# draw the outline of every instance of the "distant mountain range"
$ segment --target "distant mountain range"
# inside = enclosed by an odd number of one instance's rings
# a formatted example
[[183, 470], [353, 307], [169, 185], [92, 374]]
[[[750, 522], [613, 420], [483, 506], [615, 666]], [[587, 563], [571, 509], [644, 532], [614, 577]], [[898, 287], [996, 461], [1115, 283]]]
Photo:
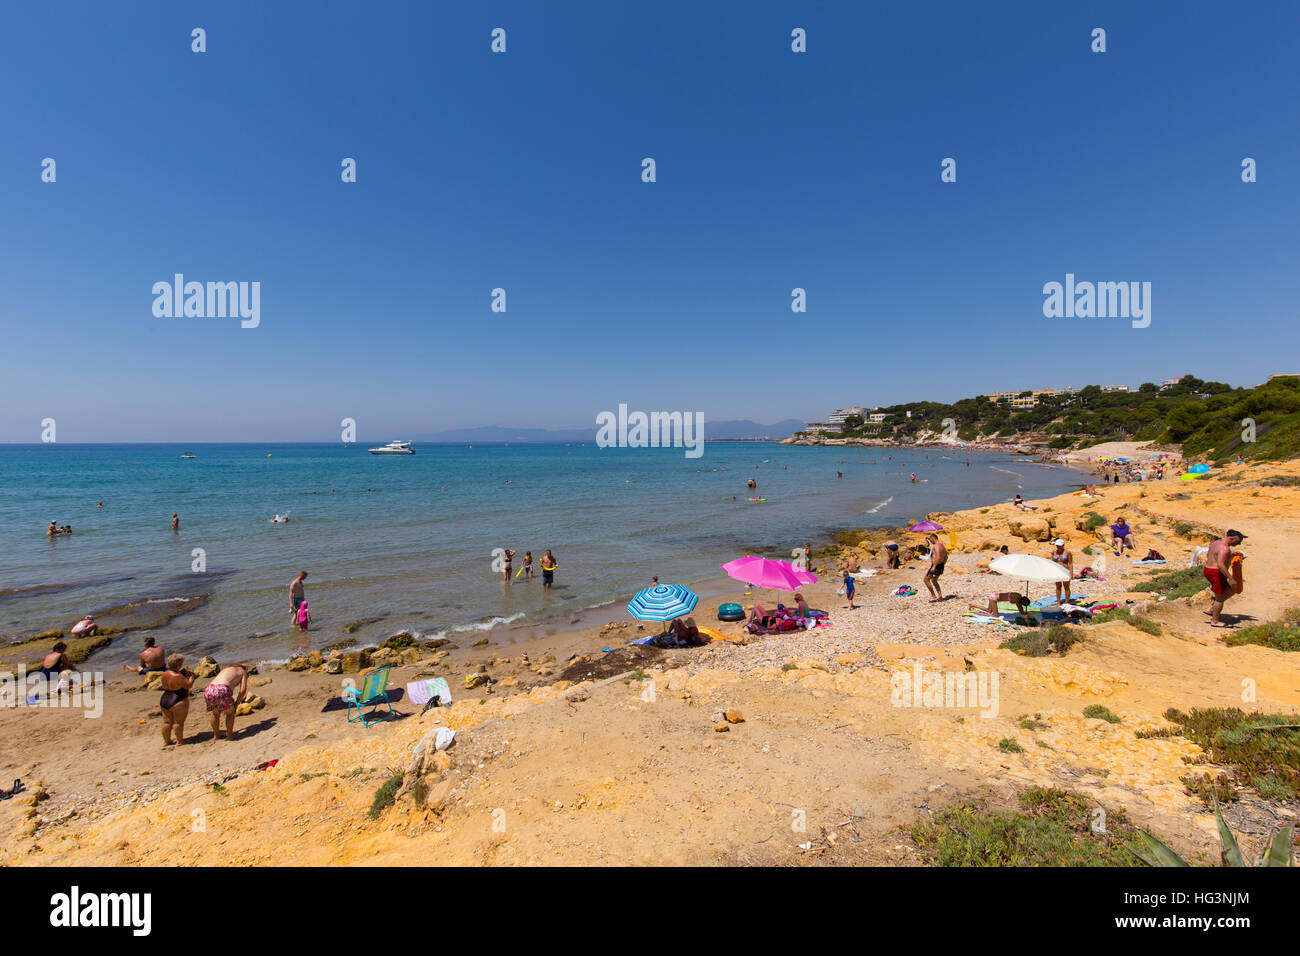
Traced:
[[[516, 428], [497, 426], [486, 426], [439, 431], [415, 436], [413, 441], [431, 443], [528, 443], [595, 442], [597, 428], [593, 424], [590, 428], [569, 429]], [[767, 425], [748, 420], [739, 420], [712, 422], [706, 419], [704, 423], [704, 440], [727, 440], [764, 438], [781, 439], [789, 437], [806, 426], [805, 422], [798, 420], [787, 420]]]

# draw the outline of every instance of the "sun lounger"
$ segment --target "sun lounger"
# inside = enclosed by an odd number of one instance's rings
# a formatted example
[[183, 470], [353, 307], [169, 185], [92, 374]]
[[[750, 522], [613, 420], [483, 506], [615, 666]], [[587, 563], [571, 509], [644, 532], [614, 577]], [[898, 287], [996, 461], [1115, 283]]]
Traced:
[[[384, 719], [394, 714], [387, 692], [388, 677], [391, 667], [384, 666], [362, 674], [363, 682], [360, 689], [350, 685], [344, 689], [344, 698], [347, 704], [348, 715], [347, 719], [349, 723], [359, 719], [366, 728], [379, 719]], [[387, 714], [380, 717], [375, 716], [383, 706], [388, 706]], [[361, 709], [366, 707], [371, 708], [367, 713]], [[356, 717], [351, 716], [355, 709]]]

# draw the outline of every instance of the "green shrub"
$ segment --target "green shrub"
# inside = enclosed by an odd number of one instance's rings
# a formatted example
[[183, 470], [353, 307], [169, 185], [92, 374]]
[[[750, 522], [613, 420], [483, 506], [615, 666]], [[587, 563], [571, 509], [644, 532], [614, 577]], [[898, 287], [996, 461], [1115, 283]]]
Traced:
[[1172, 600], [1191, 596], [1209, 587], [1209, 583], [1200, 568], [1189, 568], [1161, 574], [1133, 586], [1132, 591], [1147, 593], [1154, 592]]
[[1279, 620], [1252, 626], [1230, 630], [1225, 635], [1225, 641], [1230, 646], [1239, 646], [1250, 644], [1263, 646], [1286, 652], [1300, 651], [1300, 608], [1290, 608]]
[[1145, 862], [1136, 855], [1139, 837], [1122, 808], [1107, 813], [1105, 827], [1094, 828], [1096, 807], [1079, 794], [1048, 788], [1034, 787], [1019, 795], [1020, 812], [994, 812], [973, 801], [948, 808], [927, 821], [915, 824], [906, 829], [927, 863], [942, 866], [1141, 866]]
[[1054, 624], [1046, 628], [1034, 628], [1019, 632], [1000, 644], [999, 649], [1007, 649], [1019, 654], [1030, 657], [1042, 657], [1055, 653], [1063, 657], [1073, 645], [1082, 641], [1084, 636], [1081, 628], [1058, 624]]
[[384, 810], [394, 804], [396, 795], [402, 784], [404, 777], [400, 772], [392, 776], [381, 786], [377, 790], [368, 813], [371, 819], [378, 819]]
[[999, 750], [1006, 753], [1020, 753], [1024, 752], [1024, 748], [1015, 740], [1011, 738], [1004, 738], [999, 741], [998, 746]]
[[1084, 531], [1090, 532], [1101, 526], [1107, 524], [1106, 519], [1095, 511], [1087, 511], [1085, 514], [1085, 519], [1083, 527]]
[[1101, 719], [1113, 724], [1121, 723], [1121, 718], [1116, 715], [1106, 707], [1098, 704], [1094, 704], [1085, 708], [1082, 713], [1086, 718], [1095, 719]]
[[1276, 794], [1286, 794], [1290, 798], [1300, 797], [1300, 714], [1267, 714], [1256, 712], [1248, 714], [1236, 708], [1212, 708], [1184, 713], [1175, 709], [1166, 710], [1164, 716], [1178, 727], [1170, 729], [1170, 734], [1187, 737], [1205, 751], [1209, 762], [1229, 769], [1226, 774], [1216, 775], [1212, 781], [1205, 776], [1182, 778], [1188, 790], [1209, 805], [1213, 796], [1225, 801], [1237, 799], [1241, 786], [1250, 786], [1268, 799], [1279, 799]]

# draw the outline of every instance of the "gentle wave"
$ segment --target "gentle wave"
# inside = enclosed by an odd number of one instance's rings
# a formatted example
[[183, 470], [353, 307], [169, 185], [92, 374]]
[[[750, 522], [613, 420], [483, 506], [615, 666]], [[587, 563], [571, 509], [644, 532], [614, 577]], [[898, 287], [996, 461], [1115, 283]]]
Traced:
[[477, 632], [488, 631], [503, 624], [510, 624], [525, 617], [525, 612], [519, 612], [506, 617], [494, 616], [487, 621], [468, 624], [457, 625], [452, 628], [453, 632]]
[[871, 509], [868, 509], [866, 513], [871, 514], [877, 513], [883, 508], [889, 504], [894, 500], [894, 496], [889, 497]]

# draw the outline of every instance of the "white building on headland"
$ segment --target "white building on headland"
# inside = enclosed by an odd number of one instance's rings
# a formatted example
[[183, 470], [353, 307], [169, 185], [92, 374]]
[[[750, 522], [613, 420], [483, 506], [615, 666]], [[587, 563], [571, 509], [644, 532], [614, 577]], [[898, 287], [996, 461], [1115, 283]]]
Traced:
[[1129, 386], [1125, 385], [1107, 385], [1101, 387], [1102, 392], [1112, 392], [1125, 393], [1130, 391]]
[[867, 408], [860, 406], [852, 406], [838, 409], [830, 415], [828, 419], [829, 423], [843, 425], [847, 418], [853, 415], [864, 416], [869, 412]]

